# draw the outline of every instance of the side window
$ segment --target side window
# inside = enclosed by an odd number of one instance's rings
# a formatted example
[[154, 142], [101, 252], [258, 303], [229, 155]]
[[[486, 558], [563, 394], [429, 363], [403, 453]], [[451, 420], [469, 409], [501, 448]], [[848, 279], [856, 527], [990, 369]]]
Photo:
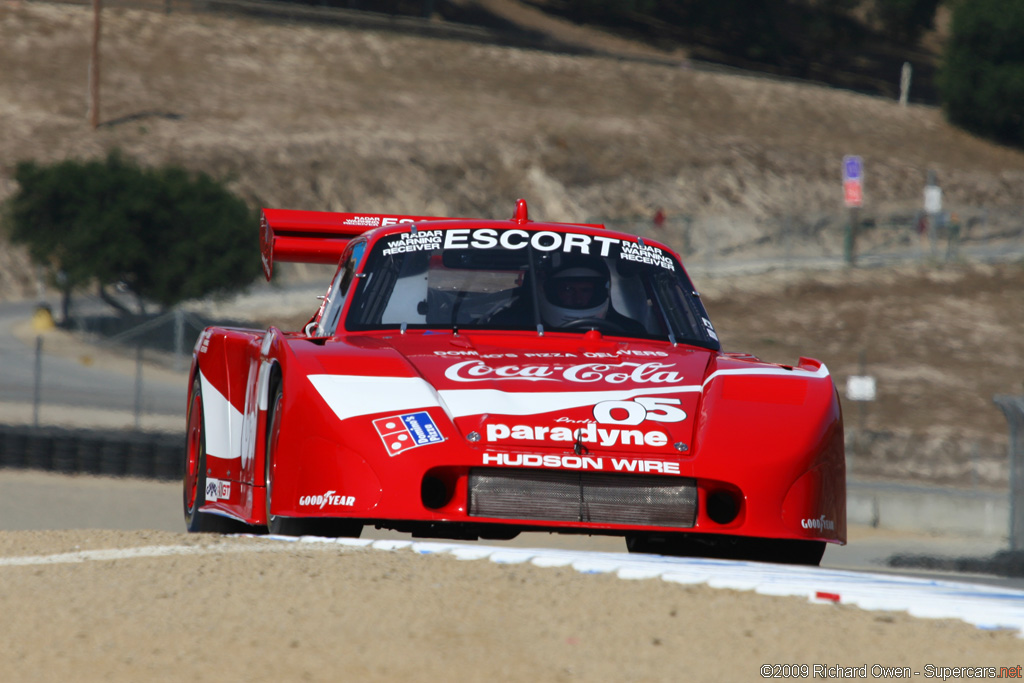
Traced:
[[365, 240], [354, 244], [344, 265], [338, 272], [328, 291], [323, 313], [318, 332], [319, 336], [330, 336], [336, 332], [340, 315], [344, 305], [345, 298], [351, 285], [355, 278], [355, 273], [365, 251]]

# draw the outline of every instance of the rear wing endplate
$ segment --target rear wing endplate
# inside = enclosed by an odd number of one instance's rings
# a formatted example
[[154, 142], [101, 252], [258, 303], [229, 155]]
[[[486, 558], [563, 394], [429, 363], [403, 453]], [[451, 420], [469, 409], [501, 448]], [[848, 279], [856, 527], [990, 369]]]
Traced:
[[260, 244], [264, 275], [270, 280], [275, 262], [292, 262], [337, 265], [350, 239], [375, 228], [403, 223], [451, 219], [440, 217], [345, 213], [264, 208], [261, 213]]

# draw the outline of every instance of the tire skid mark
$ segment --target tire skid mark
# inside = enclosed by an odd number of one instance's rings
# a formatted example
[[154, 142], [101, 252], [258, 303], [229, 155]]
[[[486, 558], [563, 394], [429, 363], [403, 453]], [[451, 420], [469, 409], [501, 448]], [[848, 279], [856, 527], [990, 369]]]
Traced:
[[85, 550], [46, 555], [0, 557], [0, 567], [29, 566], [82, 563], [92, 561], [112, 561], [143, 558], [153, 558], [177, 556], [194, 556], [257, 552], [281, 552], [295, 550], [294, 546], [289, 545], [233, 544], [208, 545], [210, 546], [177, 545], [145, 546], [126, 548]]

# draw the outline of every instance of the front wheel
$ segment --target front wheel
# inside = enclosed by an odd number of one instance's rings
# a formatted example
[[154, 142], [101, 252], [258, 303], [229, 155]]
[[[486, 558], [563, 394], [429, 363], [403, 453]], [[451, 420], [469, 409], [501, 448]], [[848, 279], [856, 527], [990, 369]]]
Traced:
[[267, 529], [271, 535], [292, 536], [310, 535], [336, 537], [359, 537], [362, 530], [362, 523], [352, 520], [328, 518], [292, 518], [271, 514], [274, 488], [275, 468], [279, 458], [278, 446], [280, 435], [283, 404], [283, 391], [279, 380], [275, 389], [271, 404], [271, 418], [268, 426], [265, 453], [265, 497]]
[[827, 546], [826, 542], [822, 541], [792, 540], [775, 540], [767, 542], [761, 556], [753, 558], [760, 561], [769, 562], [813, 566], [819, 566]]
[[203, 405], [200, 379], [197, 374], [191, 390], [187, 418], [187, 431], [183, 478], [183, 504], [186, 527], [189, 532], [231, 533], [237, 530], [237, 525], [230, 519], [213, 514], [200, 512], [200, 508], [205, 500], [207, 477]]

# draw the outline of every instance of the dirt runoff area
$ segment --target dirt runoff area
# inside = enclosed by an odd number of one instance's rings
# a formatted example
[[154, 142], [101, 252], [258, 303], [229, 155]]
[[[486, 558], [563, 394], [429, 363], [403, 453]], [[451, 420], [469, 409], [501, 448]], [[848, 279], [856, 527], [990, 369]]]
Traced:
[[[863, 611], [853, 607], [653, 580], [627, 580], [607, 575], [581, 574], [571, 569], [461, 560], [412, 552], [159, 532], [92, 531], [0, 533], [0, 674], [3, 681], [436, 681], [605, 681], [758, 681], [763, 664], [799, 664], [856, 667], [906, 666], [926, 677], [926, 666], [1015, 666], [1021, 663], [1022, 641], [1015, 633], [984, 631], [954, 620], [918, 620], [901, 613]], [[118, 550], [81, 559], [71, 553]]]

